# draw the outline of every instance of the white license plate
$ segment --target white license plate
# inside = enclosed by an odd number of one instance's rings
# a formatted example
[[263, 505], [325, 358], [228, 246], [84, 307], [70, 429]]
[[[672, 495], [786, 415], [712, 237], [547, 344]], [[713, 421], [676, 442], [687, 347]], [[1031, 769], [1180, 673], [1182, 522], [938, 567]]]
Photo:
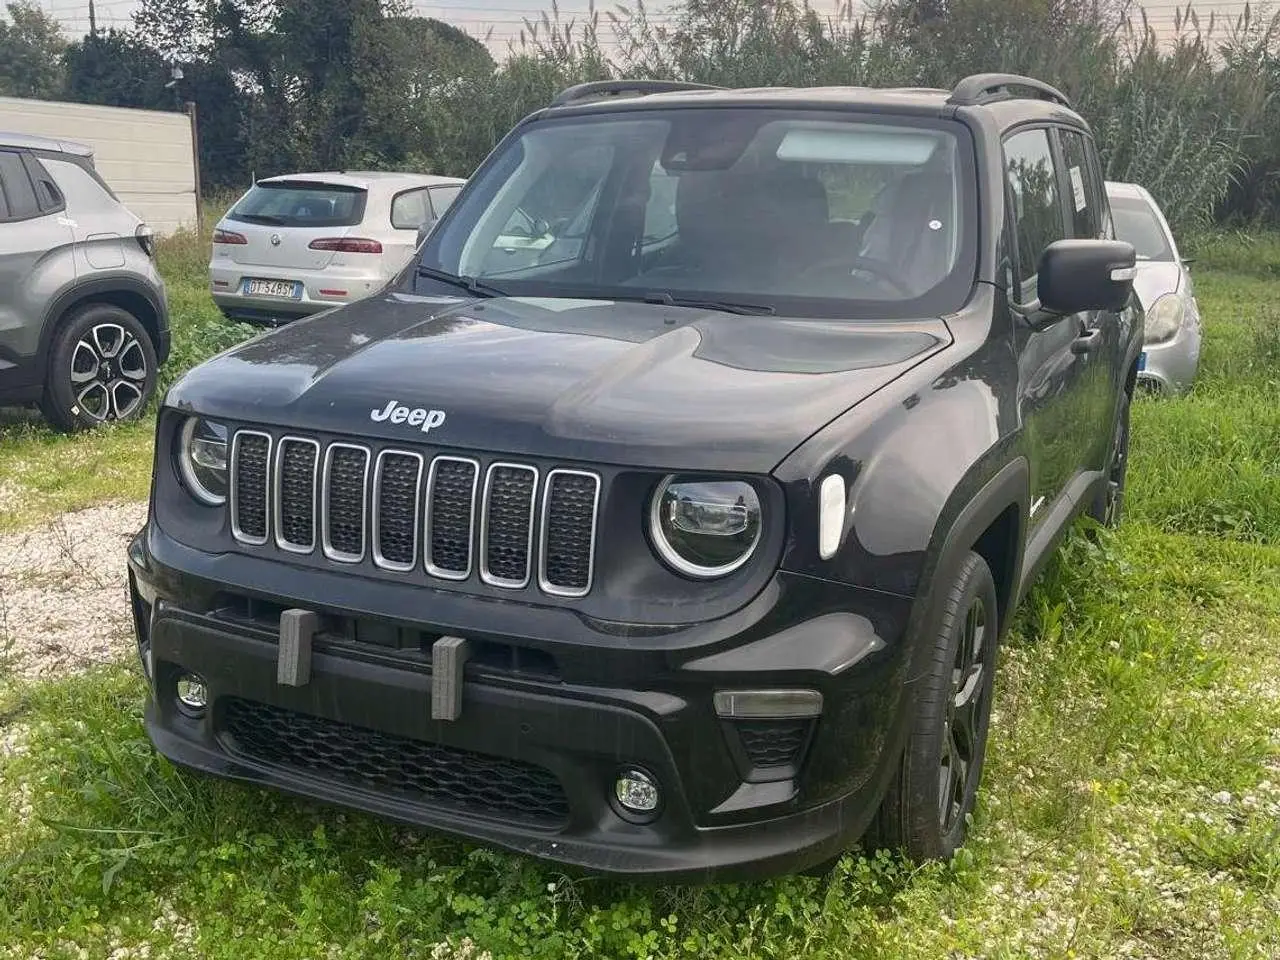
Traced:
[[299, 299], [301, 295], [301, 285], [292, 281], [261, 279], [247, 279], [245, 283], [244, 292], [246, 296], [263, 296], [287, 299]]

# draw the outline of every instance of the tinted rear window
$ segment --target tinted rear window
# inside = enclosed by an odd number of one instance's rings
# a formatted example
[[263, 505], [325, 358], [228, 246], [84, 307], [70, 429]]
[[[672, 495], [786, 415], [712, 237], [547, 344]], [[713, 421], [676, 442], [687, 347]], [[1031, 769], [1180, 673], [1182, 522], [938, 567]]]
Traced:
[[360, 223], [363, 218], [367, 196], [365, 189], [337, 185], [299, 181], [258, 183], [238, 202], [227, 216], [232, 220], [278, 226], [319, 227], [351, 226]]

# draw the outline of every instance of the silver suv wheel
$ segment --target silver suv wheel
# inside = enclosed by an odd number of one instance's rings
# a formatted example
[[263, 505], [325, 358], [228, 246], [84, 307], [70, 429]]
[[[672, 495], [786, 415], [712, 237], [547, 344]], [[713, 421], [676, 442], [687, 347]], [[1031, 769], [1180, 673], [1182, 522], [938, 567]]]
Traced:
[[95, 427], [104, 423], [137, 418], [145, 411], [156, 387], [158, 365], [155, 347], [148, 330], [136, 316], [116, 305], [107, 303], [91, 303], [77, 308], [59, 323], [50, 345], [48, 372], [41, 407], [46, 416], [55, 426], [68, 431]]
[[77, 405], [86, 416], [99, 421], [126, 419], [132, 416], [145, 401], [149, 371], [146, 355], [138, 338], [117, 323], [101, 323], [95, 325], [76, 342], [72, 352], [70, 377]]

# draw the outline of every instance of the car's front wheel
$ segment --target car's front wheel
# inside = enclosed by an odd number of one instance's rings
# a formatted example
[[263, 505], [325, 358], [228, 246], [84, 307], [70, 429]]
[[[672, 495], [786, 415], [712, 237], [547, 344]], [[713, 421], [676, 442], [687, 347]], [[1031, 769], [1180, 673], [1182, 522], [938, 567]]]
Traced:
[[937, 585], [942, 610], [936, 634], [928, 640], [931, 646], [927, 670], [913, 683], [916, 711], [901, 765], [883, 799], [879, 811], [863, 847], [901, 850], [914, 860], [950, 859], [965, 838], [982, 770], [990, 718], [998, 632], [996, 588], [989, 567], [980, 555], [969, 551], [951, 581]]
[[90, 304], [77, 310], [63, 322], [55, 333], [49, 352], [49, 363], [41, 408], [46, 418], [58, 428], [71, 431], [93, 427], [107, 422], [134, 419], [145, 410], [155, 390], [157, 374], [157, 356], [150, 336], [137, 318], [121, 308], [107, 304]]

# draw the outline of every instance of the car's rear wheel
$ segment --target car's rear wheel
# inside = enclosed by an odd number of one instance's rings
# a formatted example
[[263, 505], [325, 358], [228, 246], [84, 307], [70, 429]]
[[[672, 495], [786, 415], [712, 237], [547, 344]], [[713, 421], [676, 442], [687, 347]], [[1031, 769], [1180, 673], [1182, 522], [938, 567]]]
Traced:
[[864, 847], [900, 850], [915, 860], [950, 859], [965, 839], [982, 771], [989, 725], [998, 634], [998, 611], [995, 584], [987, 564], [980, 554], [969, 552], [951, 582], [939, 585], [938, 595], [942, 608], [926, 672], [915, 681], [916, 713], [899, 768], [884, 797], [875, 821], [864, 840]]
[[155, 390], [157, 373], [157, 356], [149, 334], [138, 319], [123, 309], [107, 304], [90, 304], [78, 309], [64, 320], [56, 332], [49, 353], [49, 362], [41, 408], [46, 418], [58, 428], [68, 431], [86, 429], [108, 422], [135, 419], [145, 410]]
[[1116, 527], [1122, 521], [1129, 455], [1131, 400], [1127, 393], [1122, 393], [1118, 415], [1107, 464], [1106, 484], [1096, 495], [1088, 514], [1100, 524], [1109, 527]]

